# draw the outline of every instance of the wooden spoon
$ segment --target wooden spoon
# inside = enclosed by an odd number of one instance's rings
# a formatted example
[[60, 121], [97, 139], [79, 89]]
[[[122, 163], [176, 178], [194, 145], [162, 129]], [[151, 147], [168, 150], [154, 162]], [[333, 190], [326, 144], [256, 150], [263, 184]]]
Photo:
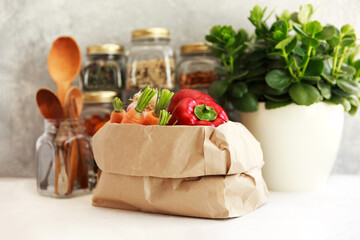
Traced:
[[[37, 91], [36, 96], [36, 101], [38, 106], [41, 113], [45, 119], [55, 119], [59, 120], [59, 121], [63, 119], [63, 109], [59, 100], [57, 96], [49, 89], [42, 88]], [[59, 151], [56, 151], [55, 156], [55, 193], [62, 195], [67, 192], [68, 179], [65, 168], [64, 163], [64, 159], [59, 157]], [[48, 170], [46, 175], [44, 179], [40, 184], [44, 188], [46, 188], [48, 184], [48, 177], [52, 166], [52, 162], [51, 162]]]
[[56, 135], [55, 142], [56, 147], [55, 156], [55, 193], [60, 195], [62, 196], [68, 193], [68, 186], [69, 180], [67, 172], [67, 168], [65, 160], [67, 159], [67, 155], [65, 150], [65, 146], [66, 142], [68, 139], [68, 125], [67, 120], [65, 120], [60, 123], [60, 125], [57, 136]]
[[[88, 188], [88, 172], [84, 157], [84, 153], [83, 153], [82, 149], [85, 149], [85, 143], [83, 138], [77, 138], [73, 141], [70, 154], [70, 178], [69, 185], [68, 194], [71, 194], [75, 183], [76, 177], [78, 181], [81, 188]], [[65, 106], [68, 112], [68, 117], [73, 119], [72, 121], [73, 135], [77, 136], [76, 129], [80, 126], [76, 122], [80, 115], [83, 107], [83, 100], [81, 90], [77, 87], [72, 86], [69, 90], [66, 95], [65, 100]]]
[[83, 101], [82, 94], [81, 90], [77, 87], [74, 86], [70, 88], [66, 94], [64, 103], [67, 111], [67, 115], [71, 118], [79, 118], [80, 115], [82, 111], [83, 105]]
[[47, 61], [48, 71], [50, 75], [56, 84], [57, 88], [58, 97], [63, 107], [66, 93], [72, 84], [74, 80], [79, 73], [81, 68], [81, 53], [79, 48], [76, 42], [73, 38], [69, 37], [60, 37], [54, 41], [50, 50]]
[[36, 96], [36, 101], [39, 109], [42, 115], [45, 119], [56, 119], [61, 120], [63, 117], [63, 109], [61, 104], [57, 96], [50, 90], [45, 88], [42, 88], [37, 91]]
[[[42, 88], [37, 91], [36, 96], [36, 101], [41, 114], [46, 119], [51, 119], [58, 120], [60, 121], [63, 117], [63, 110], [60, 102], [57, 96], [51, 90], [44, 88]], [[52, 160], [49, 165], [49, 167], [45, 176], [43, 180], [41, 181], [40, 186], [42, 189], [46, 189], [48, 185], [48, 178], [53, 164]], [[57, 120], [55, 124], [58, 124]]]

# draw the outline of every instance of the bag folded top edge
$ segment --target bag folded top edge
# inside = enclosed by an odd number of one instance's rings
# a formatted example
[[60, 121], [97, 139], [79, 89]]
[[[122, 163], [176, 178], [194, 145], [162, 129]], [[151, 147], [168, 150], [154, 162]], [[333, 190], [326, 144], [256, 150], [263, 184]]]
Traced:
[[261, 148], [259, 143], [245, 127], [240, 123], [230, 121], [215, 128], [210, 126], [149, 126], [130, 124], [126, 124], [106, 123], [94, 136], [92, 140], [93, 151], [96, 163], [102, 171], [110, 173], [134, 176], [148, 176], [166, 178], [183, 178], [213, 175], [229, 175], [233, 174], [244, 173], [254, 168], [261, 168], [263, 164], [263, 157]]

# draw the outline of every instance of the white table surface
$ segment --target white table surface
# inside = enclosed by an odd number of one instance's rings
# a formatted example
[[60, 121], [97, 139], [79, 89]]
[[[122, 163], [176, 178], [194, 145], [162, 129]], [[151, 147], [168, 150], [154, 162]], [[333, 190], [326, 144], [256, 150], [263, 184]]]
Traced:
[[288, 193], [272, 192], [268, 203], [248, 215], [238, 218], [227, 220], [214, 220], [183, 217], [118, 210], [95, 207], [91, 206], [91, 195], [82, 196], [68, 199], [55, 199], [39, 195], [36, 190], [35, 179], [0, 178], [0, 239], [4, 240], [19, 239], [23, 240], [30, 239], [59, 239], [63, 240], [78, 239], [94, 240], [105, 239], [234, 239], [360, 239], [360, 176], [346, 175], [344, 176], [331, 176], [324, 188], [316, 192], [306, 193]]

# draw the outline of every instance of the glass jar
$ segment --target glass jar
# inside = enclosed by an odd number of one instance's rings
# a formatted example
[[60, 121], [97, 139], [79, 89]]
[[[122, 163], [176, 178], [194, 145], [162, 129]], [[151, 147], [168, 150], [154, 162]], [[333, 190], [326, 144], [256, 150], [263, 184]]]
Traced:
[[88, 137], [84, 133], [84, 129], [81, 125], [78, 119], [68, 119], [61, 121], [54, 119], [46, 119], [44, 123], [44, 132], [37, 140], [36, 145], [37, 167], [37, 186], [38, 192], [44, 195], [55, 197], [67, 197], [87, 193], [92, 189], [95, 178], [93, 171], [93, 156]]
[[[117, 96], [117, 92], [113, 91], [95, 91], [91, 92], [83, 92], [83, 100], [84, 104], [83, 109], [81, 116], [80, 116], [84, 124], [85, 129], [85, 133], [91, 138], [110, 118], [110, 116], [113, 110], [112, 102], [113, 98]], [[93, 161], [94, 174], [91, 179], [95, 179], [94, 185], [96, 185], [96, 180], [98, 171], [98, 167], [95, 161]]]
[[132, 92], [143, 89], [148, 85], [153, 88], [175, 89], [175, 72], [174, 53], [169, 44], [170, 43], [169, 30], [164, 28], [149, 28], [147, 29], [134, 30], [132, 33], [132, 45], [127, 63], [127, 74], [126, 87], [127, 91]]
[[181, 59], [177, 66], [177, 81], [181, 89], [182, 88], [189, 88], [201, 90], [205, 91], [209, 87], [212, 82], [216, 80], [215, 71], [215, 67], [220, 67], [218, 60], [212, 55], [211, 50], [206, 43], [200, 42], [192, 43], [181, 46]]
[[88, 136], [92, 137], [110, 118], [111, 113], [113, 110], [112, 102], [113, 98], [117, 96], [117, 92], [113, 91], [95, 91], [91, 92], [83, 92], [83, 100], [84, 104], [83, 109], [81, 116], [83, 120], [85, 128], [85, 132]]
[[87, 51], [86, 62], [82, 69], [81, 74], [81, 82], [80, 86], [83, 92], [88, 91], [105, 91], [107, 90], [120, 92], [124, 84], [125, 79], [126, 63], [126, 58], [124, 54], [124, 49], [122, 45], [107, 43], [109, 44], [94, 45], [88, 46]]

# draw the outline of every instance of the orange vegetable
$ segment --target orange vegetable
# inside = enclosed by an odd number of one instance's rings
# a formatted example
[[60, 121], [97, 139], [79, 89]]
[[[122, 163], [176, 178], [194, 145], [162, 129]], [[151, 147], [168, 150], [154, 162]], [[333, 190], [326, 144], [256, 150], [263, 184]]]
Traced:
[[156, 92], [148, 86], [144, 89], [144, 90], [139, 99], [135, 108], [128, 111], [124, 117], [122, 121], [122, 123], [141, 124], [145, 123], [144, 122], [145, 117], [143, 113], [144, 110], [147, 106]]
[[121, 123], [123, 119], [126, 114], [126, 112], [125, 111], [119, 112], [117, 112], [113, 111], [110, 118], [110, 123]]
[[144, 125], [157, 125], [159, 118], [155, 116], [154, 115], [154, 111], [152, 111], [148, 112], [145, 116], [145, 118], [143, 124]]
[[132, 109], [127, 112], [123, 119], [122, 123], [125, 123], [138, 124], [142, 125], [144, 122], [145, 117], [143, 113], [141, 111], [140, 113], [135, 110], [136, 109]]
[[162, 89], [164, 90], [159, 90], [158, 95], [156, 102], [155, 109], [154, 111], [151, 111], [146, 114], [145, 119], [143, 124], [146, 125], [157, 125], [159, 120], [159, 116], [161, 111], [166, 109], [174, 93], [166, 89]]
[[123, 119], [126, 114], [126, 112], [122, 109], [123, 104], [120, 98], [116, 97], [113, 101], [113, 103], [112, 101], [114, 109], [113, 112], [111, 114], [110, 119], [110, 123], [121, 123]]

